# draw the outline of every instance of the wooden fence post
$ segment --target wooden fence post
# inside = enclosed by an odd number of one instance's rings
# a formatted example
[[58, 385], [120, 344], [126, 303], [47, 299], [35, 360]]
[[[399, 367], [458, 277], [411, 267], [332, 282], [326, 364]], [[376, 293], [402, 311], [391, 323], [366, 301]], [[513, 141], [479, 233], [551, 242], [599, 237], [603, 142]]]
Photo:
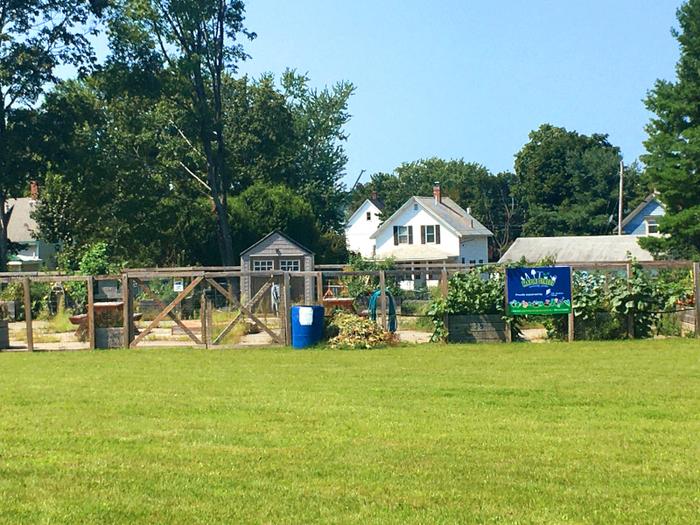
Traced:
[[206, 291], [203, 286], [201, 290], [200, 301], [200, 315], [201, 335], [201, 339], [205, 346], [208, 346], [208, 334], [209, 330], [207, 324], [207, 306]]
[[291, 345], [292, 334], [291, 333], [291, 281], [289, 273], [285, 272], [283, 276], [283, 302], [284, 314], [281, 319], [284, 319], [284, 337], [286, 345]]
[[121, 281], [123, 308], [123, 341], [122, 343], [124, 348], [129, 348], [132, 340], [131, 334], [132, 318], [130, 304], [131, 296], [129, 288], [129, 279], [128, 274], [122, 274]]
[[693, 265], [694, 295], [695, 323], [694, 325], [695, 329], [695, 337], [700, 339], [700, 263], [696, 261]]
[[574, 323], [575, 319], [574, 313], [573, 292], [573, 284], [574, 274], [573, 267], [570, 267], [570, 289], [571, 307], [571, 311], [568, 315], [568, 342], [570, 343], [574, 341], [575, 335], [575, 327]]
[[323, 272], [316, 272], [316, 286], [317, 304], [323, 306]]
[[87, 325], [89, 349], [93, 351], [96, 347], [96, 321], [95, 316], [94, 293], [94, 277], [89, 275], [86, 279], [87, 295]]
[[[447, 269], [443, 266], [440, 277], [440, 290], [442, 298], [446, 300], [448, 296], [449, 292], [449, 278], [448, 274]], [[449, 335], [449, 316], [446, 312], [443, 317], [443, 322], [444, 328]]]
[[380, 287], [380, 308], [382, 319], [382, 326], [384, 330], [388, 330], [387, 307], [386, 287], [385, 276], [385, 271], [381, 269], [379, 273]]
[[[634, 314], [630, 313], [627, 317], [627, 330], [628, 338], [633, 339], [635, 338], [634, 319]], [[627, 261], [626, 266], [627, 285], [628, 291], [630, 288], [630, 281], [632, 277], [632, 264]]]
[[32, 320], [31, 298], [30, 283], [31, 285], [30, 279], [27, 277], [23, 279], [24, 302], [24, 306], [26, 329], [27, 348], [30, 352], [34, 351], [33, 337]]

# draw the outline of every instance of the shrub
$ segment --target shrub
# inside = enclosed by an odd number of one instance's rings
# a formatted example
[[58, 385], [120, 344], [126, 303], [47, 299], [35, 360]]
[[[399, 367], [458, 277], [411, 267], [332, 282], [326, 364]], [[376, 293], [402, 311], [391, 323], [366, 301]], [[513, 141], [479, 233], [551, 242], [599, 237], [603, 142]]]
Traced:
[[384, 330], [376, 323], [368, 319], [346, 312], [339, 311], [332, 317], [330, 330], [337, 330], [337, 335], [329, 340], [329, 347], [336, 349], [368, 349], [386, 346], [394, 342], [394, 335]]

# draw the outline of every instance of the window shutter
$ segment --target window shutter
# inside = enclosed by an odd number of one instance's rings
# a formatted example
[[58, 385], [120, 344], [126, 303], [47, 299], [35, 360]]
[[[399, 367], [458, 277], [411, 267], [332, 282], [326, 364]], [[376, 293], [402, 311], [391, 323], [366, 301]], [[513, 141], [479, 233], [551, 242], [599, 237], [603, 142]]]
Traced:
[[398, 233], [398, 228], [399, 227], [395, 226], [393, 228], [393, 233], [394, 245], [398, 245], [399, 244]]
[[426, 244], [426, 227], [425, 225], [421, 225], [421, 244]]
[[440, 225], [438, 224], [439, 225], [435, 225], [435, 242], [436, 244], [440, 244]]
[[408, 244], [413, 244], [413, 228], [412, 226], [408, 226]]

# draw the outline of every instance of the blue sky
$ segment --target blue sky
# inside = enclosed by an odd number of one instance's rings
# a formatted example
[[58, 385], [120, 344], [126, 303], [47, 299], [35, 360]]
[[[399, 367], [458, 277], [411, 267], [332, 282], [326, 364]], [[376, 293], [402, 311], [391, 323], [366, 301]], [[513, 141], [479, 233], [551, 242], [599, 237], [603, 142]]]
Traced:
[[612, 143], [621, 147], [627, 163], [643, 154], [644, 126], [650, 117], [641, 100], [657, 78], [673, 79], [678, 47], [670, 32], [680, 0], [436, 0], [432, 2], [413, 0], [296, 0], [251, 0], [247, 1], [247, 26], [259, 35], [247, 48], [252, 57], [239, 71], [256, 76], [264, 72], [281, 73], [287, 66], [308, 73], [316, 86], [350, 80], [357, 90], [351, 101], [346, 182], [351, 183], [364, 168], [363, 181], [376, 171], [390, 171], [402, 162], [433, 156], [478, 162], [495, 172], [513, 169], [513, 156], [526, 141], [529, 132], [546, 122], [584, 133], [607, 132]]

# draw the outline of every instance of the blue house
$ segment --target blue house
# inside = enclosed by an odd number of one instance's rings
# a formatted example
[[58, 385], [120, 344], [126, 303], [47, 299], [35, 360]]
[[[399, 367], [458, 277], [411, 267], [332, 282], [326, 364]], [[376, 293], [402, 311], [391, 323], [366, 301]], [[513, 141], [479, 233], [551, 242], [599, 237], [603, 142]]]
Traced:
[[656, 193], [652, 193], [645, 198], [622, 222], [622, 229], [624, 234], [642, 236], [658, 234], [658, 218], [665, 215], [665, 207], [658, 199]]

